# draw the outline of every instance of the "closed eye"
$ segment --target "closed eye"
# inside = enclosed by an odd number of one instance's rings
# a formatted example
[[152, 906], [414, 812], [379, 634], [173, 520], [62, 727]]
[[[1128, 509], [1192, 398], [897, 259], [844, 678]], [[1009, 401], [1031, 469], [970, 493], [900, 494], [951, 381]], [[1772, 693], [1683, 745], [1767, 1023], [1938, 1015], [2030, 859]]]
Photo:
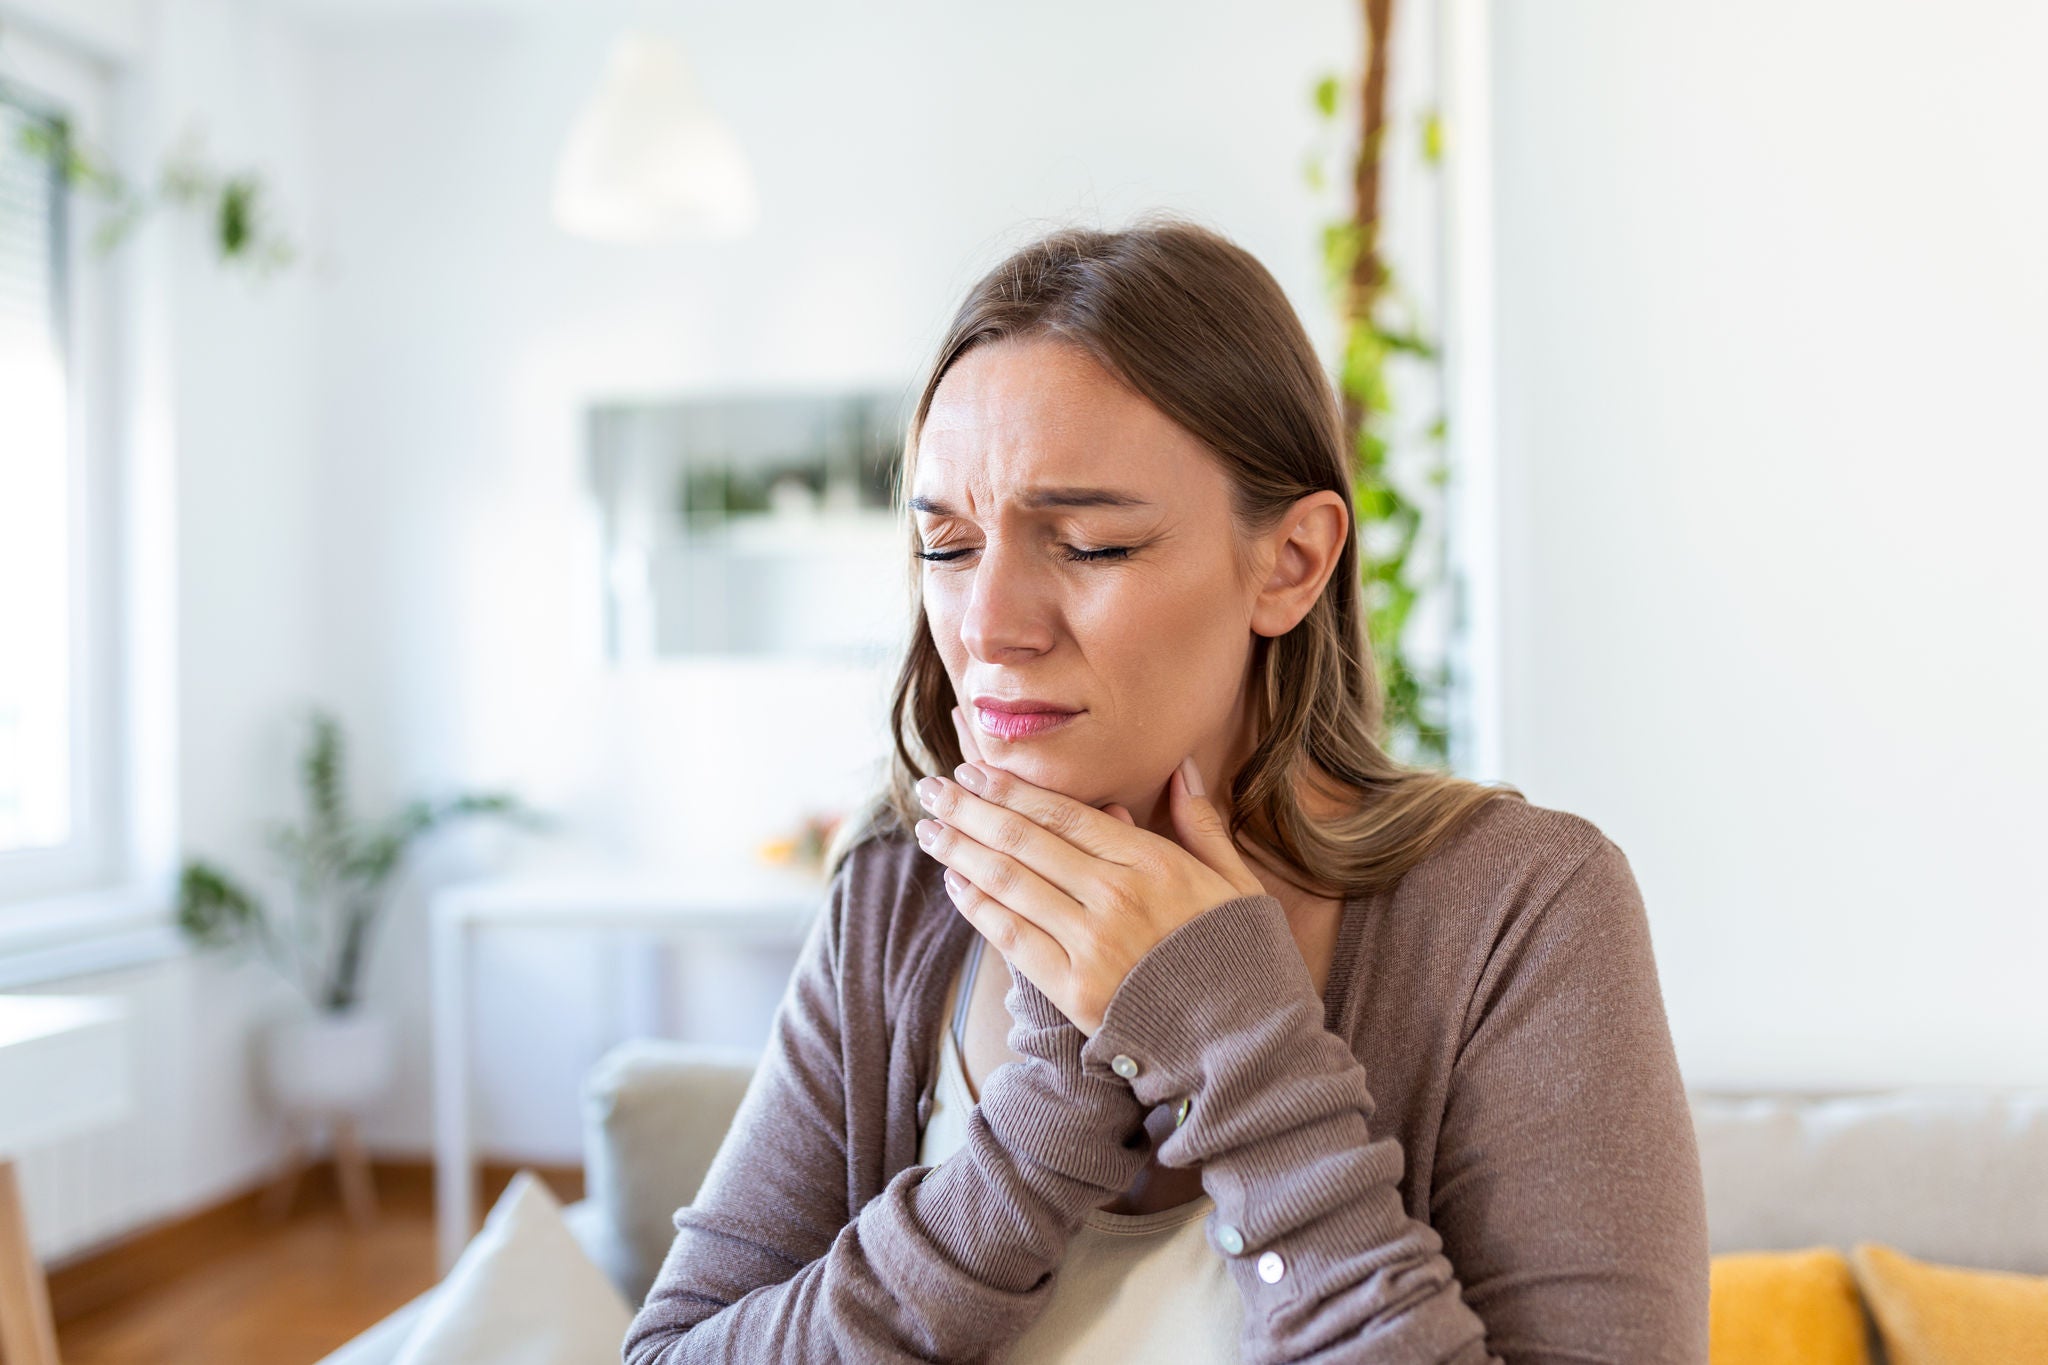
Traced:
[[[1067, 545], [1062, 547], [1065, 552], [1063, 558], [1077, 562], [1119, 559], [1129, 555], [1132, 547], [1105, 547], [1097, 549], [1088, 549]], [[971, 548], [948, 552], [915, 551], [917, 558], [930, 562], [950, 562], [972, 552]]]

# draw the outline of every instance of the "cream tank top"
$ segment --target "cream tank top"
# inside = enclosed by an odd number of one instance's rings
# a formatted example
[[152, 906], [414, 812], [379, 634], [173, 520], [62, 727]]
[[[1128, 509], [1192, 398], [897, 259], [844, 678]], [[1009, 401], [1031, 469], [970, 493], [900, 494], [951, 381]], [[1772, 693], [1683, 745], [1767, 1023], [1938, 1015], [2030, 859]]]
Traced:
[[[1215, 1205], [1206, 1194], [1186, 1203], [1142, 1215], [1090, 1210], [1073, 1236], [1054, 1279], [1046, 1308], [1000, 1358], [1022, 1365], [1092, 1365], [1103, 1360], [1142, 1365], [1198, 1365], [1239, 1361], [1238, 1343], [1243, 1311], [1241, 1296], [1219, 1253], [1207, 1241], [1204, 1221]], [[969, 1093], [958, 1041], [984, 941], [977, 933], [964, 971], [952, 1029], [942, 1029], [932, 1105], [919, 1145], [919, 1164], [937, 1166], [965, 1143], [967, 1115], [976, 1103]]]

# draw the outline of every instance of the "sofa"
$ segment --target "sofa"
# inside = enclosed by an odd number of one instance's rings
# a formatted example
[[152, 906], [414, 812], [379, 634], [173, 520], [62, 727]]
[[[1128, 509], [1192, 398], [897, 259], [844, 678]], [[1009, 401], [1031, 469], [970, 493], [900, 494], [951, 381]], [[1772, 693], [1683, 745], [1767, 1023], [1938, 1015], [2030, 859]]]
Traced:
[[[1917, 1257], [1957, 1265], [2048, 1275], [2048, 1090], [1944, 1087], [1857, 1093], [1691, 1093], [1714, 1253], [1882, 1242]], [[672, 1212], [693, 1197], [750, 1078], [755, 1053], [675, 1041], [638, 1040], [615, 1047], [594, 1066], [582, 1091], [587, 1195], [563, 1211], [576, 1239], [632, 1305], [642, 1303], [673, 1236]], [[319, 1365], [388, 1365], [434, 1291], [429, 1289], [328, 1356]]]

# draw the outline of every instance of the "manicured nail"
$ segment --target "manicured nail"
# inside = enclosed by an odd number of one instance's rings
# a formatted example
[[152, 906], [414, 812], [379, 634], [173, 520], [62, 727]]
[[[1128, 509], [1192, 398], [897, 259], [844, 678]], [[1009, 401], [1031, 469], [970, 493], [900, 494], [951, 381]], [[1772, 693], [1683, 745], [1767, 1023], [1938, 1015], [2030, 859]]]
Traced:
[[963, 763], [954, 769], [954, 776], [961, 786], [978, 795], [986, 790], [986, 779], [981, 770], [971, 763]]
[[1193, 795], [1198, 797], [1205, 796], [1205, 790], [1202, 784], [1201, 776], [1191, 755], [1185, 756], [1181, 768], [1187, 790]]

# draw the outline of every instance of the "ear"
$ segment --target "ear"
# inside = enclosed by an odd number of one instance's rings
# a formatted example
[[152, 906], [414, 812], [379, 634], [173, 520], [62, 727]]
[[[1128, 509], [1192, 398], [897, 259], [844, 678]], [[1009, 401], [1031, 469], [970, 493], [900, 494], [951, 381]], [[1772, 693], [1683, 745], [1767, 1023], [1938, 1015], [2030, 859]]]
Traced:
[[1342, 496], [1331, 490], [1322, 490], [1299, 499], [1269, 532], [1262, 547], [1262, 561], [1271, 565], [1252, 607], [1251, 627], [1259, 635], [1278, 637], [1290, 631], [1308, 614], [1336, 567], [1351, 531], [1349, 509]]

